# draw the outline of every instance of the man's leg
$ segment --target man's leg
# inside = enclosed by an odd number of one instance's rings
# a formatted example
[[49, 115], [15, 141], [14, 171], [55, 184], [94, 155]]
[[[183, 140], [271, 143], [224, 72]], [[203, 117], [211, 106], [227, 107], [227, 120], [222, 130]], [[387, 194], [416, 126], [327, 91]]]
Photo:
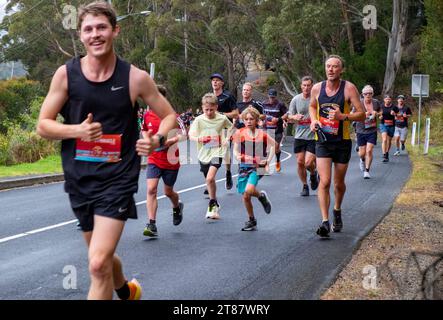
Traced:
[[[94, 215], [94, 228], [89, 240], [89, 250], [88, 254], [89, 258], [89, 270], [91, 278], [91, 284], [88, 296], [89, 300], [105, 299], [112, 300], [114, 288], [122, 287], [126, 281], [122, 271], [120, 259], [115, 255], [115, 251], [124, 227], [124, 221], [122, 221], [106, 217]], [[85, 234], [85, 238], [89, 238], [89, 234]]]
[[296, 154], [297, 158], [297, 163], [298, 175], [303, 185], [307, 185], [307, 179], [306, 166], [305, 168], [306, 161], [305, 157], [306, 153], [303, 151]]
[[341, 210], [341, 206], [346, 190], [345, 178], [348, 166], [348, 164], [334, 163], [334, 189], [335, 201], [334, 210], [338, 211]]
[[179, 207], [179, 194], [174, 191], [173, 186], [169, 186], [165, 184], [164, 186], [164, 190], [165, 196], [167, 196], [170, 200], [174, 209]]
[[[113, 260], [113, 275], [114, 289], [118, 289], [125, 285], [126, 280], [123, 274], [123, 270], [121, 260], [118, 256], [118, 255], [114, 253]], [[83, 235], [85, 240], [87, 244], [88, 250], [89, 248], [92, 235], [92, 231], [90, 232], [84, 232]]]
[[360, 169], [362, 171], [366, 170], [365, 169], [365, 165], [367, 158], [366, 160], [367, 154], [367, 150], [366, 145], [362, 146], [359, 146], [359, 155], [360, 161], [359, 159]]
[[318, 191], [318, 200], [323, 221], [329, 220], [330, 193], [329, 193], [331, 181], [331, 172], [332, 158], [317, 158], [317, 170], [320, 176], [320, 181]]
[[366, 148], [366, 155], [365, 168], [368, 172], [371, 167], [373, 159], [373, 156], [374, 144], [370, 143], [367, 143]]

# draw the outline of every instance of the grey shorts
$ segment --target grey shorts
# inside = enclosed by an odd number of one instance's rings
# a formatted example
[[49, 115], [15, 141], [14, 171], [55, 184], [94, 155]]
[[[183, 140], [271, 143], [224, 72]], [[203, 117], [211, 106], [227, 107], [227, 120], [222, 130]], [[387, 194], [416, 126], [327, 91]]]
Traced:
[[394, 135], [395, 137], [399, 136], [401, 141], [406, 141], [406, 140], [408, 133], [408, 128], [406, 127], [403, 128], [395, 127], [395, 131]]

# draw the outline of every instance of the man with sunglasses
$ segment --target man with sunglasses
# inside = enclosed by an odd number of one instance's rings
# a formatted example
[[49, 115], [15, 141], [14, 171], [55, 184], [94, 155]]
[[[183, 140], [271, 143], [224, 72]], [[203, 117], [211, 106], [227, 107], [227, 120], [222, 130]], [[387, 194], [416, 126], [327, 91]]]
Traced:
[[[343, 58], [332, 54], [325, 62], [325, 68], [327, 80], [314, 85], [311, 92], [310, 112], [311, 122], [311, 131], [317, 131], [322, 130], [327, 140], [322, 142], [318, 141], [318, 133], [316, 146], [317, 168], [320, 178], [320, 183], [318, 189], [318, 200], [323, 220], [316, 233], [321, 237], [329, 237], [330, 229], [329, 217], [330, 197], [329, 191], [331, 183], [332, 163], [334, 163], [334, 187], [335, 201], [333, 209], [333, 221], [332, 228], [334, 232], [340, 232], [343, 226], [341, 214], [341, 206], [346, 189], [345, 177], [351, 156], [352, 144], [350, 137], [351, 121], [364, 121], [365, 113], [359, 97], [359, 93], [354, 84], [341, 79], [344, 68]], [[351, 114], [351, 105], [355, 107], [355, 112]]]

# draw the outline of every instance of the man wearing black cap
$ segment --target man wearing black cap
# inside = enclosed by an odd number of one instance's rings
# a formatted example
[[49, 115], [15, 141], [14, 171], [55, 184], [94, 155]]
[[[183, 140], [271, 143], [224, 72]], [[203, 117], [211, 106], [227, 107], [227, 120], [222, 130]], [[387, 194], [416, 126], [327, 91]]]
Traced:
[[393, 154], [396, 156], [400, 155], [400, 141], [401, 143], [401, 150], [404, 151], [405, 149], [405, 142], [407, 137], [408, 131], [408, 118], [412, 116], [412, 110], [404, 104], [405, 97], [402, 95], [397, 96], [397, 103], [398, 113], [396, 114], [395, 125], [394, 140], [396, 144], [396, 152]]
[[391, 142], [395, 132], [395, 118], [397, 111], [398, 113], [398, 108], [392, 104], [392, 98], [390, 94], [386, 94], [384, 97], [384, 104], [381, 109], [379, 115], [381, 122], [379, 126], [382, 139], [382, 148], [383, 158], [382, 162], [385, 163], [389, 162], [389, 153], [391, 146]]
[[[231, 122], [239, 115], [237, 107], [236, 100], [228, 90], [224, 90], [224, 79], [222, 75], [218, 73], [215, 73], [210, 76], [213, 93], [217, 96], [218, 102], [218, 112], [226, 115]], [[230, 150], [228, 150], [226, 157], [226, 179], [225, 186], [227, 190], [232, 189], [233, 184], [231, 171]]]
[[268, 91], [268, 99], [262, 102], [263, 106], [263, 113], [266, 117], [265, 122], [265, 126], [267, 130], [275, 130], [276, 151], [275, 152], [277, 160], [276, 165], [276, 171], [279, 172], [281, 171], [280, 155], [281, 156], [280, 144], [283, 138], [283, 121], [287, 120], [288, 115], [287, 114], [288, 110], [284, 103], [277, 99], [277, 90], [271, 87]]

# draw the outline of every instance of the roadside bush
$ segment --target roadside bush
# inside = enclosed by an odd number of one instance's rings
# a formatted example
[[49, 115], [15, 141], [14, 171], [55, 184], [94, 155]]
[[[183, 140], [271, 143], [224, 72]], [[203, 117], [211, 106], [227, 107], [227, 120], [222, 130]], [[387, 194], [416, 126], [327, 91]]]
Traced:
[[50, 141], [43, 139], [33, 131], [26, 131], [17, 126], [10, 127], [6, 136], [0, 134], [0, 165], [12, 165], [22, 163], [33, 163], [47, 156], [57, 153], [59, 148], [59, 142]]

